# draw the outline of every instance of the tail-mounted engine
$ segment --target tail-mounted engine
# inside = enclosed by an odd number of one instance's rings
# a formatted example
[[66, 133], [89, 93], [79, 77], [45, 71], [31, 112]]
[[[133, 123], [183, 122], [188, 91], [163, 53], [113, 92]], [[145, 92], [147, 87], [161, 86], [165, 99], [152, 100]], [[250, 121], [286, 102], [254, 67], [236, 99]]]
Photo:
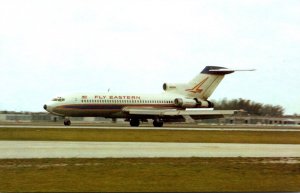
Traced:
[[163, 86], [163, 90], [165, 91], [169, 91], [167, 92], [172, 91], [170, 92], [175, 91], [179, 91], [184, 90], [185, 86], [186, 86], [185, 84], [171, 83], [164, 83]]
[[198, 98], [192, 99], [185, 99], [181, 98], [177, 98], [174, 100], [174, 104], [179, 107], [184, 108], [213, 108], [214, 106], [215, 105], [211, 102], [207, 100], [206, 101], [197, 99]]

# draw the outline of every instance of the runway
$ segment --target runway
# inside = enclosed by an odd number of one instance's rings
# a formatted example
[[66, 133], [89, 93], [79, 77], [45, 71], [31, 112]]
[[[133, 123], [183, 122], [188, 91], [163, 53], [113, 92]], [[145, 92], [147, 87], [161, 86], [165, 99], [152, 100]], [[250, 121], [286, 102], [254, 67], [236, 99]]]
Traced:
[[246, 144], [212, 143], [172, 143], [138, 142], [79, 142], [45, 141], [0, 141], [0, 159], [23, 158], [141, 158], [164, 157], [300, 157], [300, 145], [266, 144]]
[[131, 129], [144, 130], [184, 130], [189, 131], [187, 130], [202, 131], [268, 131], [289, 132], [287, 131], [296, 132], [300, 132], [300, 127], [298, 126], [283, 127], [273, 128], [268, 128], [257, 126], [253, 126], [248, 128], [246, 127], [240, 128], [236, 127], [232, 128], [223, 127], [217, 128], [209, 127], [205, 128], [201, 127], [202, 128], [192, 127], [145, 127], [143, 126], [139, 127], [117, 126], [67, 126], [69, 127], [64, 126], [52, 125], [54, 126], [49, 125], [45, 126], [46, 125], [0, 125], [0, 128], [15, 128], [24, 129], [28, 128], [45, 129], [69, 129], [67, 128], [76, 129], [122, 129], [127, 130]]

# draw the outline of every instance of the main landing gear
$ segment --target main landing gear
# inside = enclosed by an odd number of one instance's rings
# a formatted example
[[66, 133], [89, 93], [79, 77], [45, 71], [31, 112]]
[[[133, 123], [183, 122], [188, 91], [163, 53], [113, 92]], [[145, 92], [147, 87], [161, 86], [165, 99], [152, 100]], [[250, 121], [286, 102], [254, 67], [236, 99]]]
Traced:
[[64, 125], [66, 126], [70, 126], [71, 124], [71, 123], [70, 119], [66, 118], [64, 120]]
[[[130, 120], [130, 126], [134, 127], [138, 127], [140, 124], [140, 120], [135, 118], [131, 119]], [[163, 120], [161, 119], [154, 119], [153, 122], [153, 126], [156, 127], [162, 127], [163, 125]]]
[[153, 122], [153, 126], [156, 127], [162, 127], [163, 125], [163, 120], [161, 119], [154, 119]]
[[138, 127], [140, 124], [140, 120], [138, 119], [130, 119], [130, 125], [133, 127]]

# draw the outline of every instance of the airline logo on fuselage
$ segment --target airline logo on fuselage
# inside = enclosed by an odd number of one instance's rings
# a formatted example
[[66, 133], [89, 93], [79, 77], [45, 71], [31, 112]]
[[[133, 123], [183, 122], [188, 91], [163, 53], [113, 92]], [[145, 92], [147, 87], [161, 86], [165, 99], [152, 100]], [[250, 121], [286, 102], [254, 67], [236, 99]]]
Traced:
[[[112, 95], [96, 95], [92, 98], [95, 99], [114, 99], [125, 100], [123, 99], [132, 100], [141, 100], [141, 97], [139, 96], [118, 96], [114, 95], [116, 96]], [[82, 99], [88, 99], [88, 96], [82, 96]]]
[[185, 90], [191, 92], [196, 93], [200, 93], [204, 90], [201, 88], [200, 88], [208, 79], [208, 77], [206, 78], [194, 87], [190, 89], [187, 89]]

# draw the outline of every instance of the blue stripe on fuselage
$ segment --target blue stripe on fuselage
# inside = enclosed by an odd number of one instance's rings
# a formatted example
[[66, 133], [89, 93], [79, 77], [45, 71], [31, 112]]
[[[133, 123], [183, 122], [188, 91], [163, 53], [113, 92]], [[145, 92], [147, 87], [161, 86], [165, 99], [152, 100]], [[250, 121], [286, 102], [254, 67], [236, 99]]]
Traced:
[[171, 104], [80, 104], [76, 105], [65, 105], [61, 107], [63, 108], [68, 109], [72, 109], [89, 110], [120, 110], [124, 107], [146, 107], [163, 108], [173, 108], [175, 107]]
[[121, 105], [68, 105], [64, 106], [64, 108], [71, 109], [115, 109], [113, 110], [117, 109], [121, 109], [125, 106]]

